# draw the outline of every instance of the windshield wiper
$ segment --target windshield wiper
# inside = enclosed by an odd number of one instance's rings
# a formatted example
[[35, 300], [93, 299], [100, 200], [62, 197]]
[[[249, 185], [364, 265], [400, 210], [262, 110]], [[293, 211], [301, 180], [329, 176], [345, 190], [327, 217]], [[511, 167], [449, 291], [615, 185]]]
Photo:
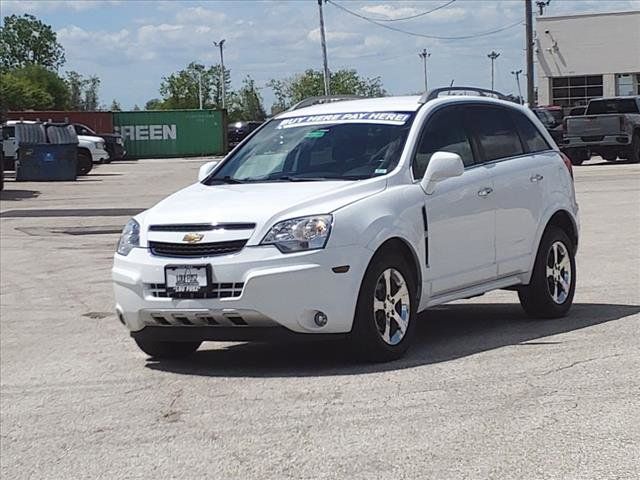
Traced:
[[285, 176], [266, 179], [263, 181], [278, 181], [301, 182], [315, 181], [336, 180], [342, 180], [346, 181], [353, 180], [360, 180], [369, 177], [363, 176], [339, 176], [321, 176], [315, 177], [293, 176]]
[[210, 183], [214, 182], [218, 182], [226, 184], [237, 184], [248, 183], [244, 180], [240, 180], [232, 178], [230, 176], [226, 176], [222, 178], [214, 178], [210, 179]]

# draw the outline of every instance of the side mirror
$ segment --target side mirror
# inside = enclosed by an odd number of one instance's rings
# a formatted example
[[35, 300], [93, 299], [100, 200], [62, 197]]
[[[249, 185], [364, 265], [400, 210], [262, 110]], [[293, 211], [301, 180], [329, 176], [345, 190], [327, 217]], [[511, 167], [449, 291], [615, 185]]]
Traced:
[[212, 161], [206, 163], [200, 167], [198, 174], [198, 181], [200, 182], [210, 175], [213, 170], [217, 165], [220, 161]]
[[448, 178], [460, 176], [464, 173], [464, 165], [462, 159], [458, 154], [449, 152], [439, 151], [433, 154], [430, 159], [424, 176], [421, 181], [421, 186], [428, 196], [433, 193], [437, 183]]

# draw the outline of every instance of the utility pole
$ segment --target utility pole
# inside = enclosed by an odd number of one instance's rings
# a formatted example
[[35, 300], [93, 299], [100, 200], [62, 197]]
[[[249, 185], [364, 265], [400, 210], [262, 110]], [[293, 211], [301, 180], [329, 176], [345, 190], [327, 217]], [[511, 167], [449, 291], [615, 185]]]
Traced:
[[424, 91], [427, 92], [428, 90], [427, 66], [427, 60], [430, 56], [431, 54], [426, 51], [426, 49], [424, 49], [419, 53], [419, 57], [422, 58], [424, 71]]
[[325, 33], [324, 21], [322, 4], [324, 0], [318, 0], [320, 27], [321, 44], [322, 50], [323, 60], [324, 82], [324, 90], [326, 96], [330, 95], [330, 74], [328, 66]]
[[495, 89], [494, 88], [494, 62], [500, 55], [501, 54], [494, 51], [491, 52], [491, 53], [486, 56], [491, 59], [491, 90]]
[[526, 31], [525, 40], [526, 38], [526, 64], [527, 86], [527, 101], [530, 106], [535, 106], [534, 89], [534, 77], [533, 54], [533, 29], [532, 0], [525, 0], [525, 9]]
[[213, 42], [214, 46], [218, 47], [220, 52], [220, 67], [221, 67], [220, 71], [221, 93], [221, 104], [223, 110], [226, 106], [225, 96], [226, 98], [225, 85], [225, 73], [223, 55], [223, 46], [225, 42], [225, 39], [223, 39], [218, 42]]
[[519, 98], [519, 103], [522, 104], [522, 96], [519, 78], [519, 76], [522, 72], [524, 70], [520, 69], [516, 71], [511, 71], [511, 74], [515, 75], [516, 79], [517, 86], [518, 90]]
[[203, 108], [202, 86], [202, 71], [198, 69], [198, 79], [199, 105], [199, 109], [202, 110]]

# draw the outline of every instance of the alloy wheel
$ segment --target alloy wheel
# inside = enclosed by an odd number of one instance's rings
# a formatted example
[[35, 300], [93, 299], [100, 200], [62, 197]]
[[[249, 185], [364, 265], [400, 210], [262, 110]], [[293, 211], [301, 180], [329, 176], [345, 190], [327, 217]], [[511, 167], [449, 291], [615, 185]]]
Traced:
[[400, 272], [392, 267], [384, 270], [377, 280], [374, 293], [373, 306], [373, 313], [378, 333], [384, 342], [390, 345], [397, 345], [404, 337], [407, 331], [410, 317], [410, 296], [406, 280]]
[[546, 276], [549, 293], [556, 304], [562, 304], [566, 301], [570, 291], [572, 278], [571, 273], [571, 262], [568, 249], [561, 241], [555, 241], [552, 245], [548, 253], [546, 267]]

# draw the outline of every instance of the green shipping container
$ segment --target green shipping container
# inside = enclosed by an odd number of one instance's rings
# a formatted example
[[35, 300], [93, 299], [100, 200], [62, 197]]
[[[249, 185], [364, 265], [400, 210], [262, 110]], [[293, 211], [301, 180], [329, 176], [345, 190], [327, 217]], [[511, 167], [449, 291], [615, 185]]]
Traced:
[[226, 123], [224, 110], [173, 110], [169, 111], [147, 111], [113, 112], [114, 130], [122, 135], [129, 158], [151, 158], [222, 155], [226, 152]]

